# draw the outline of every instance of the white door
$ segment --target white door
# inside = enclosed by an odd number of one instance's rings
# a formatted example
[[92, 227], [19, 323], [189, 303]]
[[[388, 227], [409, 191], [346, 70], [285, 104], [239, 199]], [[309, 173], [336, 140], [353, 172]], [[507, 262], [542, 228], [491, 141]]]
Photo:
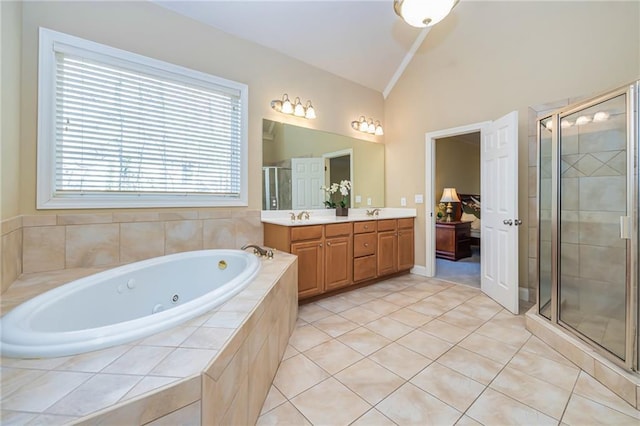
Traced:
[[522, 223], [518, 218], [518, 149], [518, 137], [517, 133], [518, 117], [517, 111], [514, 111], [491, 123], [482, 131], [481, 144], [481, 270], [481, 290], [514, 314], [518, 314], [518, 226]]
[[292, 209], [318, 209], [323, 208], [323, 193], [321, 189], [324, 183], [324, 162], [323, 158], [292, 158]]

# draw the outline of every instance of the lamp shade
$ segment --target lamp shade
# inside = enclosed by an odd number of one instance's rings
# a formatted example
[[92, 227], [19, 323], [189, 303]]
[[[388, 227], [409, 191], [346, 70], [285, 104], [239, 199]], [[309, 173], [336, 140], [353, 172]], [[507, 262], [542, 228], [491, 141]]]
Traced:
[[458, 196], [455, 188], [444, 188], [441, 200], [440, 201], [445, 203], [452, 202], [460, 202], [460, 200]]

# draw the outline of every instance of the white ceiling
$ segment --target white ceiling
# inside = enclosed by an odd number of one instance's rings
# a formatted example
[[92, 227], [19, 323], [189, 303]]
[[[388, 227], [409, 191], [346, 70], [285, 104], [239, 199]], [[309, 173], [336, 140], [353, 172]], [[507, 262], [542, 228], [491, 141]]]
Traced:
[[303, 0], [287, 1], [265, 0], [200, 1], [178, 0], [151, 0], [157, 4], [241, 38], [266, 46], [311, 65], [378, 91], [386, 95], [404, 69], [403, 61], [415, 51], [428, 31], [411, 27], [402, 21], [393, 11], [393, 0]]

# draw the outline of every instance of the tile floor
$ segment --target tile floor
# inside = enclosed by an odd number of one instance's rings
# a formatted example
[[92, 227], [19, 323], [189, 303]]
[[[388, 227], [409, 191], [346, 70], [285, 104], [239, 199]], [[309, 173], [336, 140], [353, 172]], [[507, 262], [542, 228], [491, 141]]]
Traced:
[[407, 275], [301, 306], [297, 325], [259, 417], [258, 425], [448, 425], [475, 425], [548, 424], [585, 425], [593, 424], [640, 425], [640, 413], [526, 330], [524, 315], [514, 316], [474, 288], [414, 275]]

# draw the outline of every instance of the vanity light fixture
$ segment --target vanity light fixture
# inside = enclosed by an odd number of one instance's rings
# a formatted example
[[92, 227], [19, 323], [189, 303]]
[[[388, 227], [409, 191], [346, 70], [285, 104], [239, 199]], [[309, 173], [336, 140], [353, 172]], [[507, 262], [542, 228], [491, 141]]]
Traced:
[[394, 0], [393, 6], [395, 13], [399, 16], [408, 24], [415, 27], [422, 28], [434, 25], [444, 19], [457, 4], [460, 0]]
[[379, 121], [375, 121], [375, 124], [372, 118], [367, 119], [363, 115], [359, 119], [351, 122], [351, 127], [355, 130], [365, 133], [372, 134], [379, 136], [383, 135], [384, 133], [383, 129]]
[[281, 100], [272, 100], [271, 105], [272, 109], [281, 113], [293, 115], [299, 117], [303, 117], [307, 119], [315, 119], [316, 117], [315, 109], [312, 107], [311, 101], [307, 101], [306, 106], [303, 106], [299, 97], [296, 97], [294, 102], [292, 103], [289, 98], [285, 92]]

